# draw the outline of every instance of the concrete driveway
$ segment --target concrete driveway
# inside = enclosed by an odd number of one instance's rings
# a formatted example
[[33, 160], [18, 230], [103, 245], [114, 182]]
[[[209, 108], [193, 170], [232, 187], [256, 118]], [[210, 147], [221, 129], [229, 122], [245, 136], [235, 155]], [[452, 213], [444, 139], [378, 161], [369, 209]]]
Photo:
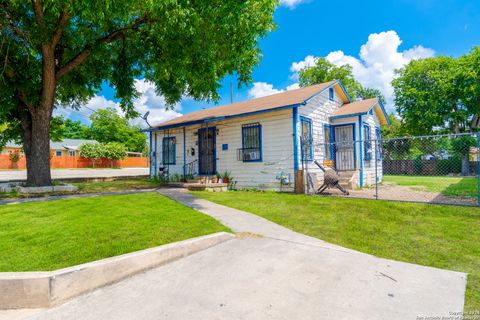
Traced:
[[289, 319], [420, 319], [424, 317], [439, 317], [463, 310], [466, 277], [464, 273], [442, 270], [383, 259], [337, 246], [294, 232], [254, 215], [201, 200], [178, 190], [164, 189], [162, 193], [214, 217], [241, 234], [238, 238], [161, 267], [149, 271], [75, 299], [64, 304], [45, 311], [33, 310], [30, 319]]
[[[87, 178], [96, 178], [117, 177], [140, 176], [148, 176], [149, 172], [149, 168], [131, 168], [111, 169], [104, 168], [100, 169], [51, 169], [52, 179], [64, 179]], [[13, 181], [22, 181], [26, 180], [26, 170], [0, 170], [0, 182]]]

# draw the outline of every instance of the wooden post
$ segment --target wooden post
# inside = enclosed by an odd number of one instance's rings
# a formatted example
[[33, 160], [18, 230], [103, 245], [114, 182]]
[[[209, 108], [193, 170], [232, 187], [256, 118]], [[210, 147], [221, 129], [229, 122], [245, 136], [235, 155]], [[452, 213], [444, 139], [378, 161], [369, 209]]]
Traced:
[[296, 170], [295, 173], [295, 193], [300, 194], [304, 194], [305, 192], [304, 174], [304, 170]]

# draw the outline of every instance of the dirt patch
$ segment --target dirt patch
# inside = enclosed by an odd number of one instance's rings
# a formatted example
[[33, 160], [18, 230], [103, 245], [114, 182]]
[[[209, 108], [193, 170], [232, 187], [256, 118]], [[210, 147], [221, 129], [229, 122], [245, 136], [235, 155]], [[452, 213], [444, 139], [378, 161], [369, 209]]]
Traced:
[[[462, 198], [448, 197], [443, 195], [439, 192], [430, 192], [421, 190], [417, 187], [397, 186], [399, 185], [389, 184], [385, 183], [378, 187], [378, 199], [383, 200], [406, 201], [412, 202], [433, 203], [468, 205], [477, 205], [477, 199], [473, 198]], [[364, 188], [360, 190], [349, 190], [350, 194], [349, 196], [345, 196], [339, 191], [331, 189], [324, 195], [330, 195], [355, 198], [376, 199], [376, 192], [375, 188]]]

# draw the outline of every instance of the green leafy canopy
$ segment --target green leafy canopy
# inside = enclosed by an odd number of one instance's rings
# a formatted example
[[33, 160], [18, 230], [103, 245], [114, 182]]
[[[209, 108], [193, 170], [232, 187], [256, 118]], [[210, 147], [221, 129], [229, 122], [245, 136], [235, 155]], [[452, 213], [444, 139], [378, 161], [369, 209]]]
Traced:
[[355, 100], [358, 99], [365, 99], [379, 97], [385, 105], [386, 101], [380, 90], [372, 88], [363, 87], [355, 78], [352, 71], [352, 67], [348, 64], [340, 66], [334, 65], [322, 57], [317, 57], [315, 60], [315, 66], [307, 67], [299, 71], [299, 82], [302, 87], [326, 82], [334, 80], [340, 80], [350, 97]]
[[273, 13], [278, 1], [270, 0], [207, 0], [189, 1], [121, 0], [37, 0], [31, 1], [8, 0], [0, 2], [0, 59], [3, 67], [0, 71], [0, 122], [14, 122], [9, 127], [10, 131], [18, 134], [21, 129], [18, 124], [22, 111], [18, 103], [27, 105], [31, 111], [44, 102], [42, 95], [46, 90], [45, 75], [45, 48], [54, 48], [55, 86], [54, 106], [58, 107], [62, 105], [77, 107], [97, 93], [103, 83], [108, 82], [114, 87], [115, 93], [127, 115], [136, 115], [132, 102], [138, 94], [134, 86], [134, 78], [144, 78], [156, 85], [157, 93], [164, 96], [168, 104], [172, 105], [185, 95], [198, 99], [218, 99], [219, 82], [226, 74], [236, 74], [240, 85], [251, 81], [251, 72], [261, 58], [258, 40], [274, 29]]
[[403, 124], [408, 131], [414, 134], [426, 134], [446, 132], [451, 134], [471, 131], [470, 125], [473, 117], [480, 114], [480, 47], [476, 47], [468, 54], [459, 58], [444, 56], [419, 60], [413, 60], [406, 66], [396, 71], [396, 78], [392, 83], [395, 95], [395, 103]]

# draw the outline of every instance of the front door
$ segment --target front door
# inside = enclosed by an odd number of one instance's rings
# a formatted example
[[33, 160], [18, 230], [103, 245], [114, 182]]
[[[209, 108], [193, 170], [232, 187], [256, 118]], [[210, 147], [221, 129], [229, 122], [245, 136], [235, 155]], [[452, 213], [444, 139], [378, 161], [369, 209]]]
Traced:
[[198, 130], [199, 168], [199, 175], [212, 175], [216, 173], [216, 145], [215, 147], [216, 139], [216, 131], [215, 127], [211, 127], [207, 128], [203, 128]]
[[354, 124], [350, 125], [335, 126], [335, 145], [335, 165], [337, 171], [348, 171], [355, 170], [355, 153], [354, 130]]

